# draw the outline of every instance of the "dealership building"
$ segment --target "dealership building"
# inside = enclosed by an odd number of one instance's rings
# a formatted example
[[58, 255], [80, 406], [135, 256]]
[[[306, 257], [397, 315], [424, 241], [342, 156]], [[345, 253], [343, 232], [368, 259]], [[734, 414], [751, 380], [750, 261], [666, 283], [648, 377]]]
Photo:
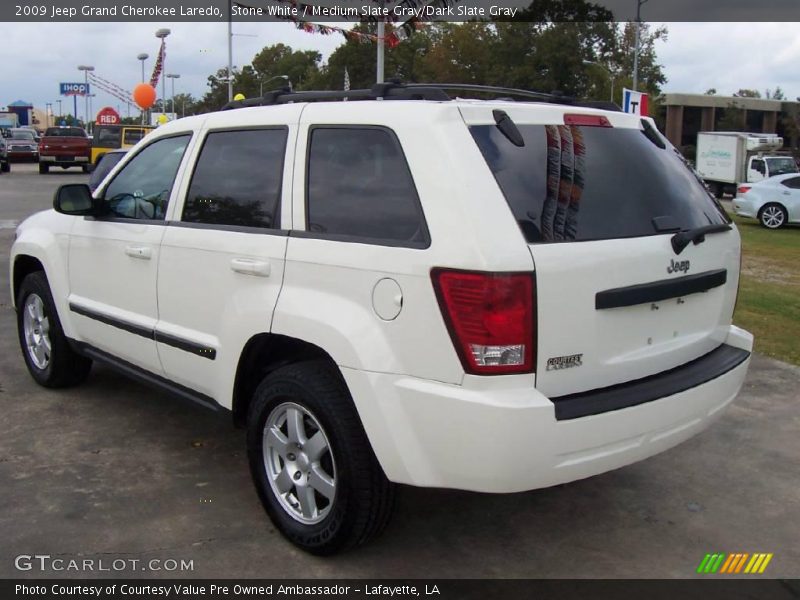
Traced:
[[753, 98], [696, 94], [668, 93], [662, 96], [661, 102], [665, 123], [664, 132], [671, 143], [680, 148], [689, 145], [695, 145], [698, 131], [721, 131], [720, 123], [730, 109], [741, 111], [741, 126], [737, 130], [759, 133], [776, 133], [784, 138], [785, 147], [798, 148], [797, 128], [787, 127], [787, 117], [797, 119], [800, 112], [800, 102]]

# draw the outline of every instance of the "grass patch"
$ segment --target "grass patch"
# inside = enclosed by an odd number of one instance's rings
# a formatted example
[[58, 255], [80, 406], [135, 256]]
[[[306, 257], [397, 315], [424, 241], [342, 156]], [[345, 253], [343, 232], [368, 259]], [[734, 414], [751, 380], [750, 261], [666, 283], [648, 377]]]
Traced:
[[734, 318], [735, 324], [748, 330], [755, 335], [755, 351], [777, 359], [800, 365], [800, 228], [789, 226], [776, 231], [766, 230], [754, 220], [732, 216], [741, 234], [743, 249], [742, 272], [738, 302]]

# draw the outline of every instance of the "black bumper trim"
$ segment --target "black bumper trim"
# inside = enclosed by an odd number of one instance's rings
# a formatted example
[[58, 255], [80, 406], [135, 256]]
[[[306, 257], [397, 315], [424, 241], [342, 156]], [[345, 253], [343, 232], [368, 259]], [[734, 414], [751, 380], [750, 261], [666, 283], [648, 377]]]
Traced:
[[597, 310], [617, 308], [645, 304], [707, 291], [725, 284], [727, 280], [727, 269], [720, 269], [673, 279], [669, 279], [602, 291], [596, 294], [595, 302]]
[[693, 388], [717, 378], [740, 365], [750, 356], [750, 352], [724, 344], [709, 353], [684, 365], [660, 373], [633, 381], [604, 388], [557, 397], [551, 399], [555, 406], [556, 420], [568, 420], [612, 411], [635, 406], [670, 396]]

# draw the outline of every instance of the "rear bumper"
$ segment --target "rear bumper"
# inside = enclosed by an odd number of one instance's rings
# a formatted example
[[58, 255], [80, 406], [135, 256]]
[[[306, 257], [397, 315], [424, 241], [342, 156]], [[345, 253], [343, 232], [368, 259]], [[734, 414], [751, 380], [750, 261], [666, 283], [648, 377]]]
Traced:
[[41, 155], [38, 161], [55, 164], [89, 164], [89, 157], [85, 156], [63, 157], [51, 155]]
[[752, 202], [746, 199], [738, 197], [735, 197], [732, 202], [734, 213], [739, 216], [753, 218], [758, 218]]
[[[495, 383], [490, 392], [481, 378], [460, 386], [402, 376], [342, 369], [377, 457], [391, 481], [419, 486], [456, 488], [484, 492], [515, 492], [557, 485], [619, 468], [671, 448], [707, 428], [736, 397], [745, 379], [750, 356], [723, 374], [692, 388], [635, 406], [568, 420], [557, 420], [553, 403], [530, 386], [503, 386]], [[733, 326], [726, 344], [750, 352], [753, 336]]]

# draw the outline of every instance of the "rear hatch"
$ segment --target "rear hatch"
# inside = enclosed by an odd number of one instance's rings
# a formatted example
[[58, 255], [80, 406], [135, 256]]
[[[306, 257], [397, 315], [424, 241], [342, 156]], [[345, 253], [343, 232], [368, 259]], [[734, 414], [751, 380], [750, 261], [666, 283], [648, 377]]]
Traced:
[[[655, 129], [651, 121], [630, 115], [571, 107], [498, 103], [462, 107], [462, 114], [525, 237], [535, 264], [537, 312], [536, 387], [550, 398], [587, 391], [640, 379], [684, 365], [714, 350], [725, 341], [735, 303], [739, 271], [740, 239], [720, 205], [711, 197], [674, 148]], [[497, 111], [506, 113], [521, 135], [524, 145], [513, 144], [514, 134], [506, 135], [496, 123], [503, 117]], [[698, 228], [717, 230], [696, 237], [684, 247], [672, 243], [679, 232], [697, 232]]]

